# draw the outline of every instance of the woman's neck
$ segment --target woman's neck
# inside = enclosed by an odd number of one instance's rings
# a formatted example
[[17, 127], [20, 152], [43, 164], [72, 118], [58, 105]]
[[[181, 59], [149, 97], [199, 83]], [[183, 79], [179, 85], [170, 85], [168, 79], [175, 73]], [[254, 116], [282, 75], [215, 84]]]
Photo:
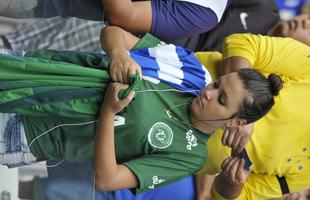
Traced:
[[213, 128], [206, 124], [205, 121], [200, 120], [198, 119], [194, 116], [193, 115], [191, 111], [191, 107], [189, 104], [188, 109], [188, 110], [190, 118], [191, 123], [194, 127], [207, 134], [211, 134], [210, 135], [215, 132], [216, 128]]
[[194, 126], [194, 127], [207, 134], [211, 134], [210, 135], [214, 133], [215, 131], [215, 129], [210, 127], [202, 121], [195, 120], [195, 118], [191, 118], [192, 122], [192, 123]]

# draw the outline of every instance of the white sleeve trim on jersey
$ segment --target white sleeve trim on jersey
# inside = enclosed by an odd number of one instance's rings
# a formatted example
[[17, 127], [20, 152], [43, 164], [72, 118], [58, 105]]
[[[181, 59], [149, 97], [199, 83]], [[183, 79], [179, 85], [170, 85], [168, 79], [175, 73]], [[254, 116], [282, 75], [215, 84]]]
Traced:
[[188, 2], [199, 5], [204, 7], [209, 8], [213, 11], [214, 11], [217, 17], [218, 21], [218, 23], [221, 19], [226, 8], [228, 1], [229, 0], [177, 0], [179, 1], [183, 1]]

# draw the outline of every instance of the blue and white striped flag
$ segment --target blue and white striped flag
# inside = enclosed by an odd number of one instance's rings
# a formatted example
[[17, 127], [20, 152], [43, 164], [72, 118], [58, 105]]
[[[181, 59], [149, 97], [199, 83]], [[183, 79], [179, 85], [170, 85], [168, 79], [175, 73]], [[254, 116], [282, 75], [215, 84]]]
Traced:
[[141, 66], [142, 70], [143, 76], [151, 77], [156, 79], [167, 83], [173, 87], [180, 90], [184, 91], [188, 91], [197, 96], [200, 92], [192, 90], [201, 90], [212, 81], [211, 76], [204, 66], [203, 66], [190, 50], [177, 46], [171, 44], [163, 46], [151, 48], [147, 48], [135, 50], [129, 52], [130, 56]]

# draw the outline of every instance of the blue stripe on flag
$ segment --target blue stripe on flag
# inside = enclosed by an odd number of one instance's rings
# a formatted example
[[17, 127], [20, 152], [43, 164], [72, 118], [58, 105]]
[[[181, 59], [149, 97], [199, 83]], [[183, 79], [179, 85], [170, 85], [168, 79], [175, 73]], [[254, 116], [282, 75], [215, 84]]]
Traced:
[[[152, 48], [148, 48], [136, 50], [130, 52], [130, 56], [141, 66], [143, 75], [152, 77], [160, 80], [166, 83], [175, 88], [183, 91], [190, 90], [201, 90], [210, 82], [211, 78], [209, 73], [205, 70], [203, 65], [199, 61], [190, 50], [180, 47], [172, 45], [167, 45], [159, 47]], [[201, 92], [198, 91], [190, 91], [190, 93], [196, 96]]]

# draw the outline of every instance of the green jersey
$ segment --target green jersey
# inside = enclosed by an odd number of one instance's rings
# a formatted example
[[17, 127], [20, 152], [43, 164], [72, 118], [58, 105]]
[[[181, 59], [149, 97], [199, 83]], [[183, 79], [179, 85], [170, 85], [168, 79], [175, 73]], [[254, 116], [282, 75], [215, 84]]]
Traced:
[[[111, 81], [108, 71], [108, 60], [102, 55], [97, 53], [77, 52], [35, 51], [26, 53], [28, 57], [15, 57], [1, 54], [0, 99], [0, 111], [6, 113], [18, 113], [22, 115], [27, 139], [32, 153], [39, 158], [50, 159], [62, 158], [66, 160], [79, 162], [93, 159], [94, 144], [96, 129], [96, 119], [107, 84]], [[173, 182], [197, 172], [204, 164], [207, 154], [206, 141], [208, 137], [191, 126], [187, 108], [193, 97], [189, 94], [172, 91], [163, 91], [174, 89], [165, 83], [156, 84], [146, 81], [140, 81], [136, 76], [131, 86], [121, 96], [133, 90], [136, 91], [137, 96], [123, 112], [118, 114], [115, 119], [115, 140], [117, 162], [126, 165], [136, 176], [140, 183], [137, 192], [142, 192], [155, 187]], [[135, 47], [148, 46], [159, 41], [143, 39]]]
[[[115, 119], [115, 139], [116, 157], [119, 164], [124, 164], [135, 174], [139, 181], [139, 187], [136, 192], [143, 192], [178, 180], [191, 175], [200, 170], [203, 166], [207, 158], [207, 135], [192, 127], [188, 111], [188, 106], [194, 97], [187, 94], [174, 91], [168, 91], [173, 88], [163, 83], [154, 84], [148, 81], [141, 81], [136, 90], [136, 97], [123, 112], [118, 114]], [[80, 125], [76, 123], [84, 123], [95, 119], [81, 119], [41, 117], [34, 117], [24, 116], [24, 122], [25, 130], [28, 141], [32, 141], [38, 135], [60, 124], [68, 124], [59, 127], [39, 138], [30, 147], [33, 154], [46, 159], [51, 159], [58, 158], [63, 156], [65, 160], [72, 161], [92, 160], [95, 135], [95, 123]]]

